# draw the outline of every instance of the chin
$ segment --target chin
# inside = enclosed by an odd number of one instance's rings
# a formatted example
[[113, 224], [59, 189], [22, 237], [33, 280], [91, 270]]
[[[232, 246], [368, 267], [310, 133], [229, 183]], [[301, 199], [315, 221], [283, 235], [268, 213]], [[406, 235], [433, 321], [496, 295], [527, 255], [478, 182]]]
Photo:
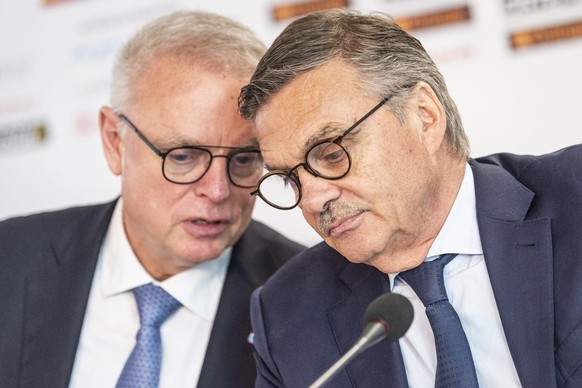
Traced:
[[337, 240], [329, 238], [325, 240], [328, 245], [338, 252], [343, 256], [349, 261], [353, 263], [362, 263], [366, 262], [369, 258], [369, 256], [364, 254], [361, 249], [353, 249], [355, 248], [354, 244], [349, 243], [348, 241], [344, 240], [338, 243]]
[[210, 243], [202, 244], [199, 243], [190, 245], [183, 250], [182, 255], [183, 260], [189, 262], [194, 263], [199, 263], [211, 260], [217, 258], [228, 246], [221, 242], [208, 242]]

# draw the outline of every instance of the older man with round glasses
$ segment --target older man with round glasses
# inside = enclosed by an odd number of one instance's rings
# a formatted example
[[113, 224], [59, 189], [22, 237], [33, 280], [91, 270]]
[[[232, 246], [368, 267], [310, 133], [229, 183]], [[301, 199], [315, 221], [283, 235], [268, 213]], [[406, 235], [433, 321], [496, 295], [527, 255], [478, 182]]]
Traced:
[[582, 147], [577, 145], [540, 157], [503, 154], [472, 160], [461, 119], [440, 72], [419, 41], [401, 29], [388, 14], [329, 9], [296, 19], [276, 38], [238, 99], [242, 116], [252, 121], [269, 172], [252, 192], [280, 210], [299, 206], [306, 220], [326, 241], [298, 255], [252, 295], [251, 310], [258, 370], [257, 387], [308, 387], [339, 358], [347, 356], [363, 329], [362, 318], [367, 305], [381, 294], [391, 292], [405, 295], [412, 302], [415, 316], [408, 332], [397, 342], [378, 344], [341, 369], [328, 384], [334, 387], [424, 387], [453, 388], [488, 387], [582, 387], [582, 219]]

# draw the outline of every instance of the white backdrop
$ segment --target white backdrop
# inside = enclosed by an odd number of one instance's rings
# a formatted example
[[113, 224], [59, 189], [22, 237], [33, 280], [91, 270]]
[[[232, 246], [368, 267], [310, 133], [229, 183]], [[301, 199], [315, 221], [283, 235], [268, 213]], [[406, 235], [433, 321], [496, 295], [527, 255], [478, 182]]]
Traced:
[[[232, 17], [253, 28], [268, 45], [291, 19], [284, 16], [332, 6], [340, 6], [391, 13], [422, 41], [443, 72], [463, 118], [474, 156], [503, 151], [518, 153], [540, 154], [581, 142], [582, 122], [578, 117], [582, 106], [582, 0], [358, 0], [297, 1], [293, 0], [216, 1], [152, 0], [89, 0], [79, 1], [31, 0], [0, 0], [0, 219], [45, 210], [106, 201], [115, 198], [119, 191], [119, 180], [109, 173], [102, 155], [97, 125], [97, 113], [100, 106], [108, 103], [109, 74], [115, 53], [127, 37], [147, 20], [180, 8], [191, 8], [212, 11]], [[254, 216], [296, 240], [309, 244], [319, 241], [319, 237], [308, 227], [298, 210], [284, 212], [271, 209], [258, 199]], [[517, 47], [511, 44], [511, 35], [516, 35]]]

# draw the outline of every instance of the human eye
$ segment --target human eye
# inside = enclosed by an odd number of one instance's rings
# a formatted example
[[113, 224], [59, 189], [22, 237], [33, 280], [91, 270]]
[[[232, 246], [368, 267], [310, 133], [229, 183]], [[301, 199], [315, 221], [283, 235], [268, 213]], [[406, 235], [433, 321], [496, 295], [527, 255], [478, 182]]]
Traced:
[[311, 163], [318, 165], [331, 165], [344, 162], [347, 156], [343, 148], [336, 143], [332, 142], [326, 142], [320, 144], [313, 148], [309, 154], [309, 158]]
[[236, 166], [243, 167], [254, 167], [258, 165], [263, 165], [262, 158], [259, 152], [241, 152], [234, 154], [231, 158], [231, 163]]
[[167, 161], [174, 165], [179, 166], [190, 166], [195, 165], [204, 161], [205, 157], [205, 152], [197, 149], [191, 148], [178, 148], [170, 151], [167, 156]]
[[231, 175], [242, 177], [253, 176], [257, 174], [257, 180], [260, 176], [264, 163], [260, 153], [258, 152], [240, 152], [235, 154], [231, 155], [229, 164], [229, 168]]

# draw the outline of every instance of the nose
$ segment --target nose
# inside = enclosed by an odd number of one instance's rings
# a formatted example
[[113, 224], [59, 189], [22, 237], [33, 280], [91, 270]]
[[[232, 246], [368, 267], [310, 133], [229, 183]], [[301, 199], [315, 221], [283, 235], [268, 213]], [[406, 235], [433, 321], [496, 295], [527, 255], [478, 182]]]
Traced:
[[318, 214], [323, 211], [328, 203], [339, 198], [341, 191], [335, 181], [317, 177], [308, 172], [303, 169], [301, 169], [298, 173], [301, 184], [301, 199], [299, 206], [303, 211], [312, 214]]
[[194, 183], [194, 190], [197, 195], [206, 197], [212, 201], [217, 203], [223, 201], [230, 196], [230, 189], [231, 191], [230, 181], [227, 174], [228, 160], [225, 155], [215, 155], [211, 160], [209, 168], [201, 179]]

